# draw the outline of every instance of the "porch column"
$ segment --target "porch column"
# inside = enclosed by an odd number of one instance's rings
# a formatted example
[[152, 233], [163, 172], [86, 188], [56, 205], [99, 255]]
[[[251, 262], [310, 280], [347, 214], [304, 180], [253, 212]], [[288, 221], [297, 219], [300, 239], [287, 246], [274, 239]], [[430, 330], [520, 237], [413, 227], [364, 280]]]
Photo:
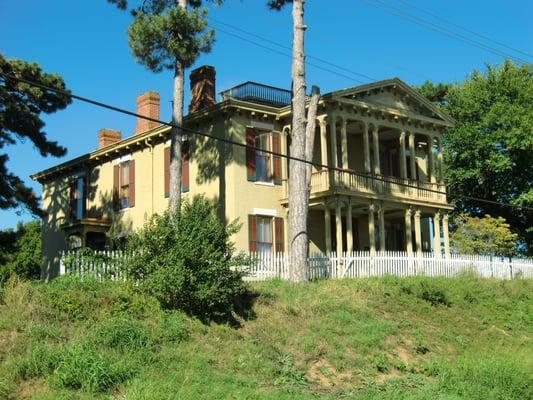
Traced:
[[373, 203], [371, 203], [368, 208], [368, 216], [369, 238], [369, 245], [371, 253], [375, 253], [376, 249], [375, 236], [375, 222], [374, 215], [375, 207]]
[[412, 227], [411, 223], [412, 215], [412, 210], [409, 208], [405, 210], [405, 232], [406, 246], [406, 250], [408, 253], [412, 253], [413, 249], [412, 242]]
[[384, 211], [384, 207], [382, 202], [379, 207], [378, 213], [379, 223], [379, 230], [380, 250], [385, 252], [386, 248], [385, 226]]
[[368, 129], [368, 124], [367, 122], [363, 122], [363, 140], [364, 162], [364, 169], [365, 173], [370, 173], [371, 171], [370, 154], [369, 144]]
[[347, 206], [346, 227], [346, 232], [347, 252], [352, 252], [353, 250], [353, 236], [352, 215], [352, 211], [351, 200], [349, 197]]
[[400, 150], [400, 172], [401, 178], [406, 179], [407, 177], [406, 153], [405, 138], [406, 140], [406, 133], [407, 132], [403, 131], [400, 134], [399, 140]]
[[436, 258], [441, 258], [442, 253], [441, 252], [441, 246], [440, 225], [440, 221], [441, 217], [439, 212], [436, 212], [433, 217], [434, 239], [434, 250]]
[[331, 147], [331, 166], [335, 168], [339, 167], [338, 166], [337, 144], [336, 123], [336, 116], [334, 115], [332, 116], [331, 117], [330, 125]]
[[332, 249], [331, 232], [331, 212], [327, 204], [324, 204], [325, 209], [324, 212], [325, 221], [324, 219], [325, 227], [325, 238], [326, 250], [326, 254], [331, 254]]
[[430, 179], [429, 179], [431, 183], [435, 183], [436, 182], [435, 173], [435, 160], [433, 152], [433, 137], [430, 135], [427, 136], [428, 140], [428, 174]]
[[439, 183], [442, 184], [444, 183], [444, 164], [443, 160], [442, 143], [442, 138], [438, 136], [438, 151], [437, 155], [439, 167]]
[[415, 181], [417, 176], [416, 171], [416, 163], [415, 156], [416, 158], [415, 147], [415, 135], [413, 132], [409, 132], [409, 142], [410, 162], [411, 176], [410, 178]]
[[321, 156], [321, 164], [327, 166], [328, 164], [327, 140], [327, 118], [328, 117], [324, 116], [318, 118], [319, 122], [320, 132]]
[[449, 228], [448, 223], [449, 223], [448, 219], [449, 219], [448, 213], [444, 213], [442, 222], [443, 226], [443, 232], [444, 246], [444, 250], [445, 258], [449, 258], [450, 257], [450, 253], [449, 232]]
[[422, 252], [421, 227], [420, 221], [421, 217], [421, 213], [419, 209], [416, 209], [414, 214], [415, 232], [415, 242], [417, 254]]
[[341, 118], [341, 134], [342, 164], [342, 168], [346, 170], [347, 168], [348, 170], [348, 156], [347, 151], [348, 153], [347, 142], [347, 122], [345, 118]]
[[374, 125], [372, 130], [373, 140], [374, 163], [374, 172], [377, 176], [381, 174], [380, 167], [379, 144], [379, 138], [378, 133], [379, 127], [376, 125]]
[[342, 249], [343, 251], [342, 244], [342, 209], [340, 200], [337, 201], [336, 210], [336, 247], [337, 257], [340, 257], [342, 254]]

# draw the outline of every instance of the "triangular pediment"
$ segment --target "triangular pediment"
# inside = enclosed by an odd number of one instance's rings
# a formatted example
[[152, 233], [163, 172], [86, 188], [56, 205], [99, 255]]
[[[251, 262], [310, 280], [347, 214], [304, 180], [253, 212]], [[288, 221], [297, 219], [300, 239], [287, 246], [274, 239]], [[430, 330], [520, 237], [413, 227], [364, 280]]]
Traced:
[[374, 108], [392, 109], [412, 115], [417, 115], [435, 120], [440, 121], [446, 125], [452, 125], [456, 122], [449, 116], [424, 97], [398, 78], [394, 78], [388, 80], [380, 81], [334, 92], [328, 95], [333, 99], [346, 100], [366, 103]]

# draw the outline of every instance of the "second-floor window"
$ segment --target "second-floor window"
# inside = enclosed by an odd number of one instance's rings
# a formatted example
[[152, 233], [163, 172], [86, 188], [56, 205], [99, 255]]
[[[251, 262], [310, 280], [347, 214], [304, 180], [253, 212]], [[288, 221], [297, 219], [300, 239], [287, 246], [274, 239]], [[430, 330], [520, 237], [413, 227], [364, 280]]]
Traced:
[[270, 152], [281, 154], [281, 136], [279, 132], [271, 132], [248, 127], [246, 131], [246, 156], [247, 180], [255, 182], [265, 182], [277, 184], [281, 184], [282, 176], [282, 166], [281, 157]]
[[130, 168], [130, 163], [131, 162], [127, 161], [120, 164], [120, 177], [119, 200], [119, 205], [121, 209], [128, 208], [129, 206], [130, 184], [130, 176], [129, 172]]
[[70, 186], [70, 206], [69, 204], [70, 212], [70, 218], [74, 220], [81, 220], [84, 215], [86, 197], [85, 194], [85, 176], [80, 176], [71, 181]]
[[[273, 178], [271, 171], [271, 158], [270, 153], [258, 150], [255, 150], [256, 181], [263, 182], [271, 182]], [[270, 133], [262, 133], [255, 136], [255, 147], [259, 149], [264, 150], [270, 151], [271, 149], [270, 143], [271, 135]]]
[[113, 196], [114, 206], [116, 210], [119, 210], [133, 207], [135, 204], [135, 160], [126, 160], [114, 165], [113, 182]]

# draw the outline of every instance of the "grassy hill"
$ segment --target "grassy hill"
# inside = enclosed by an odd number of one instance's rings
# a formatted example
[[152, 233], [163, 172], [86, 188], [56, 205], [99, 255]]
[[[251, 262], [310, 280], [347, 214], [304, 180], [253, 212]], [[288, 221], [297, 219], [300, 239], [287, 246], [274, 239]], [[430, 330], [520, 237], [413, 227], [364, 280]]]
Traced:
[[71, 399], [337, 399], [533, 399], [533, 315], [532, 310], [533, 280], [520, 280], [501, 282], [465, 276], [457, 279], [397, 278], [316, 282], [301, 286], [275, 281], [251, 286], [253, 294], [241, 304], [239, 316], [230, 324], [205, 325], [179, 312], [164, 312], [153, 299], [136, 294], [126, 284], [58, 279], [48, 285], [13, 281], [3, 290], [0, 303], [0, 398]]

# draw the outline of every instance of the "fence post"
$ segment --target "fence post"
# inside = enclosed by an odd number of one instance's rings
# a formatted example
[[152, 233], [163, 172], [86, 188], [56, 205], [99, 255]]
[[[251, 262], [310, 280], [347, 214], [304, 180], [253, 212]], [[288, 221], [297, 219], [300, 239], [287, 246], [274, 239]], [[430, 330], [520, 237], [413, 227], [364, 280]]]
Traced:
[[509, 257], [509, 262], [510, 276], [510, 280], [514, 279], [513, 278], [513, 270], [512, 259], [513, 258]]
[[59, 275], [65, 275], [65, 266], [64, 262], [65, 252], [63, 251], [60, 252], [59, 263]]

